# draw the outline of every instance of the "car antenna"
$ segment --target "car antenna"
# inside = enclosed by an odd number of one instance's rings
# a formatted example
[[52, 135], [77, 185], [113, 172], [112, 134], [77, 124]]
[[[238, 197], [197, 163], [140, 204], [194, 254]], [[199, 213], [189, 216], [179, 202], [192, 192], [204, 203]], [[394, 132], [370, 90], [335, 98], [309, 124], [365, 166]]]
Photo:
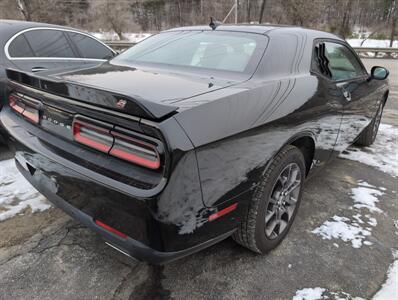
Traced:
[[212, 17], [210, 18], [210, 22], [209, 26], [213, 29], [211, 30], [215, 30], [218, 26], [222, 24], [222, 22], [216, 20]]

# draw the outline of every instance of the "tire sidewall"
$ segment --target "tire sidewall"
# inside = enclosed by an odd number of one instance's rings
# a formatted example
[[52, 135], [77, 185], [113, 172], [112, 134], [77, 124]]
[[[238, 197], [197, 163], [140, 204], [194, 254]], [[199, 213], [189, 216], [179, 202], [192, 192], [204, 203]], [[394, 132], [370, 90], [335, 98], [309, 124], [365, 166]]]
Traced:
[[[256, 191], [254, 197], [260, 197], [256, 221], [255, 238], [258, 249], [262, 252], [268, 252], [277, 246], [285, 237], [290, 229], [299, 208], [302, 196], [306, 171], [304, 158], [302, 152], [297, 148], [293, 148], [283, 155], [277, 163], [273, 162], [269, 168], [270, 172], [267, 171], [263, 177], [261, 182]], [[275, 238], [271, 239], [267, 238], [265, 232], [265, 217], [266, 211], [275, 182], [285, 167], [291, 163], [296, 163], [299, 167], [301, 171], [301, 186], [299, 196], [296, 204], [296, 208], [291, 219], [284, 232]]]
[[[380, 104], [380, 105], [376, 113], [376, 115], [374, 119], [373, 118], [372, 130], [371, 135], [372, 133], [372, 139], [371, 137], [372, 143], [376, 140], [376, 139], [378, 132], [381, 121], [382, 116], [383, 112], [383, 104]], [[379, 122], [378, 119], [378, 118], [380, 118]], [[377, 126], [377, 128], [374, 127]]]

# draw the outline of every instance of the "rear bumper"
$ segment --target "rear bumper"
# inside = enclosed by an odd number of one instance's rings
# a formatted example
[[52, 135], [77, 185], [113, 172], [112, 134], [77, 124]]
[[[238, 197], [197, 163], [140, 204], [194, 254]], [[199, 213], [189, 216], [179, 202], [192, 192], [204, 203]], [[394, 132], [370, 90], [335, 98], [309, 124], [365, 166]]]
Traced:
[[183, 250], [170, 252], [162, 252], [151, 248], [140, 242], [129, 237], [125, 238], [121, 238], [105, 230], [94, 222], [93, 218], [87, 214], [76, 208], [52, 192], [50, 190], [46, 184], [41, 181], [35, 180], [34, 176], [31, 175], [30, 171], [22, 167], [22, 163], [16, 157], [16, 163], [17, 167], [24, 177], [54, 205], [62, 210], [69, 215], [100, 235], [108, 243], [124, 254], [140, 261], [145, 261], [155, 265], [162, 264], [181, 258], [201, 250], [218, 242], [230, 236], [235, 230], [230, 231], [195, 246]]
[[[5, 107], [0, 116], [0, 120], [10, 135], [10, 148], [14, 150], [17, 167], [26, 179], [51, 202], [71, 216], [102, 236], [103, 239], [123, 253], [140, 260], [155, 264], [162, 264], [185, 256], [207, 247], [231, 235], [236, 227], [236, 212], [232, 213], [226, 218], [212, 222], [207, 222], [207, 216], [213, 209], [204, 207], [201, 197], [196, 197], [198, 189], [195, 185], [196, 179], [192, 178], [192, 171], [196, 168], [187, 168], [189, 161], [195, 161], [194, 157], [186, 156], [181, 166], [182, 170], [174, 172], [179, 175], [172, 175], [166, 188], [158, 194], [141, 198], [127, 190], [122, 191], [102, 176], [96, 176], [95, 170], [90, 170], [58, 156], [46, 144], [50, 138], [46, 140], [44, 136], [37, 138], [35, 131], [40, 129], [24, 120]], [[124, 238], [118, 236], [97, 225], [94, 220], [99, 220], [129, 236]]]

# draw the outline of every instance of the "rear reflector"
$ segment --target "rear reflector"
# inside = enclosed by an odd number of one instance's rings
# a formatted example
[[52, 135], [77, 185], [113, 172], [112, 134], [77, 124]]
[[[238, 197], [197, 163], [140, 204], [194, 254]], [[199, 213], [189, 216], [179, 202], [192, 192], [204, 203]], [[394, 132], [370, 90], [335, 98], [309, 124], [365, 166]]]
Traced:
[[208, 219], [210, 221], [212, 221], [226, 214], [231, 212], [237, 208], [238, 203], [235, 203], [223, 209], [209, 216]]
[[160, 166], [160, 158], [155, 146], [149, 144], [131, 137], [112, 131], [112, 135], [115, 137], [114, 144], [109, 154], [127, 161], [146, 167], [152, 169], [158, 169]]
[[113, 136], [109, 132], [109, 130], [80, 120], [75, 120], [73, 123], [73, 133], [74, 139], [78, 142], [95, 149], [105, 153], [108, 153], [111, 148], [113, 144]]
[[128, 237], [127, 235], [104, 223], [98, 220], [95, 220], [95, 223], [99, 226], [106, 230], [107, 231], [112, 233], [124, 239]]

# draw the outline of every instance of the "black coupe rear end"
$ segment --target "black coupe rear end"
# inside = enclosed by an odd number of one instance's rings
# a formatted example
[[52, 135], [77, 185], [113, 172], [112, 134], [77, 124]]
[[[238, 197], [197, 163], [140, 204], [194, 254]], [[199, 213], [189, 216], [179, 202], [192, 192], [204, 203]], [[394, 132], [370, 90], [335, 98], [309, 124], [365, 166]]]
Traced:
[[[67, 72], [48, 72], [35, 75], [13, 69], [8, 70], [7, 106], [1, 111], [1, 122], [11, 136], [17, 167], [33, 186], [57, 206], [101, 235], [108, 244], [127, 255], [156, 264], [166, 262], [190, 254], [232, 235], [237, 242], [258, 253], [264, 253], [275, 247], [287, 234], [299, 207], [304, 179], [353, 142], [371, 143], [375, 137], [364, 136], [377, 129], [383, 106], [387, 98], [386, 70], [379, 68], [369, 76], [360, 61], [345, 42], [330, 34], [298, 28], [284, 28], [257, 26], [220, 26], [213, 30], [204, 26], [170, 30], [148, 39], [110, 61], [99, 66]], [[328, 43], [333, 43], [333, 51], [328, 52]]]

